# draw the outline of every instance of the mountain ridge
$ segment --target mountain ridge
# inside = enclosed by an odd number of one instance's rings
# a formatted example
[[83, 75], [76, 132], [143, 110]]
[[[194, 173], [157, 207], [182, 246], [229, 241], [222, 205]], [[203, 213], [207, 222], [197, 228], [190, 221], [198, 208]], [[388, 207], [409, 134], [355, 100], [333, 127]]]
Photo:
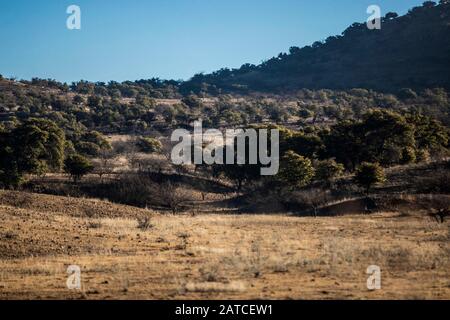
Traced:
[[291, 47], [289, 53], [283, 53], [258, 65], [245, 64], [237, 69], [224, 68], [209, 74], [198, 74], [189, 80], [181, 84], [181, 91], [186, 94], [190, 92], [214, 94], [221, 93], [246, 93], [251, 92], [280, 93], [291, 92], [301, 89], [340, 89], [363, 88], [384, 91], [394, 91], [404, 88], [420, 89], [434, 87], [450, 88], [450, 0], [441, 0], [439, 5], [429, 0], [420, 7], [412, 8], [406, 15], [400, 16], [391, 12], [382, 19], [382, 30], [369, 30], [365, 23], [354, 23], [339, 35], [329, 37], [323, 42], [316, 42], [312, 45], [301, 48]]

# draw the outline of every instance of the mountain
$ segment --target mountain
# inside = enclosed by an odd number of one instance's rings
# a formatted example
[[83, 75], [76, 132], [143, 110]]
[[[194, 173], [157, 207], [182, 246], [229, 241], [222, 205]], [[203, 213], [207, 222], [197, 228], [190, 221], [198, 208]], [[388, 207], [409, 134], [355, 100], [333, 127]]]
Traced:
[[434, 87], [450, 88], [450, 0], [441, 0], [439, 5], [431, 1], [424, 2], [423, 6], [413, 8], [405, 15], [400, 17], [394, 13], [389, 13], [382, 19], [381, 30], [369, 30], [365, 23], [354, 23], [340, 35], [327, 38], [325, 41], [301, 48], [295, 47], [290, 48], [289, 53], [283, 53], [259, 65], [244, 64], [240, 69], [222, 69], [210, 74], [198, 74], [181, 85], [181, 92], [186, 93], [246, 93], [250, 92], [279, 93], [294, 92], [300, 88], [317, 89], [323, 88], [337, 89], [364, 88], [392, 92], [402, 88], [420, 89]]

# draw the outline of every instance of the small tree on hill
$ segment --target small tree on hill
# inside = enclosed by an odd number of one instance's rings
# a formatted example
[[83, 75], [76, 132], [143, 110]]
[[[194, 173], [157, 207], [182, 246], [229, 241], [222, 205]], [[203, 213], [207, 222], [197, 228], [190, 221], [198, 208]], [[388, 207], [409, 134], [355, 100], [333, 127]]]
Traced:
[[156, 201], [162, 205], [168, 208], [174, 215], [178, 213], [182, 208], [182, 207], [194, 199], [192, 196], [191, 191], [183, 189], [182, 187], [174, 184], [170, 182], [167, 182], [162, 184], [158, 185], [157, 191], [155, 195], [156, 197]]
[[162, 143], [158, 140], [154, 138], [149, 138], [143, 137], [138, 140], [136, 144], [140, 151], [146, 153], [158, 153], [162, 151]]
[[331, 198], [328, 192], [321, 188], [316, 189], [311, 189], [303, 190], [298, 193], [295, 193], [296, 200], [312, 209], [312, 213], [314, 217], [318, 216], [318, 210], [320, 206], [326, 205], [327, 202], [331, 200]]
[[78, 154], [76, 154], [68, 157], [65, 161], [65, 171], [68, 175], [69, 173], [75, 184], [76, 183], [85, 175], [92, 171], [94, 168], [93, 166], [88, 159]]
[[295, 153], [296, 152], [291, 151], [287, 151], [283, 157], [281, 163], [281, 168], [279, 174], [281, 181], [285, 183], [292, 188], [300, 188], [310, 183], [315, 174], [315, 171], [312, 165], [311, 160]]
[[386, 177], [383, 168], [377, 163], [371, 163], [364, 162], [358, 169], [356, 173], [355, 179], [358, 185], [365, 189], [367, 195], [368, 195], [372, 186], [376, 184], [386, 182]]
[[321, 181], [328, 184], [334, 179], [339, 177], [343, 174], [344, 170], [344, 166], [341, 164], [332, 159], [328, 159], [328, 160], [321, 161], [317, 163], [316, 168], [316, 178]]

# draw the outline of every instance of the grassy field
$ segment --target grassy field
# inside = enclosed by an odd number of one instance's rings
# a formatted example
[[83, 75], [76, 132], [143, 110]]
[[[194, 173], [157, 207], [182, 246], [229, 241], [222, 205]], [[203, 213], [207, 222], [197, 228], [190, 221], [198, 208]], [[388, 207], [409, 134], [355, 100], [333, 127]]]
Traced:
[[[450, 299], [450, 269], [449, 222], [438, 224], [422, 212], [397, 213], [385, 212], [367, 215], [316, 218], [273, 215], [162, 215], [152, 211], [100, 201], [0, 191], [0, 299], [261, 299], [368, 299], [393, 298]], [[82, 290], [69, 290], [66, 286], [68, 265], [77, 265], [81, 267]], [[381, 269], [381, 290], [371, 291], [366, 287], [368, 265], [378, 265]], [[147, 224], [143, 217], [150, 217]]]

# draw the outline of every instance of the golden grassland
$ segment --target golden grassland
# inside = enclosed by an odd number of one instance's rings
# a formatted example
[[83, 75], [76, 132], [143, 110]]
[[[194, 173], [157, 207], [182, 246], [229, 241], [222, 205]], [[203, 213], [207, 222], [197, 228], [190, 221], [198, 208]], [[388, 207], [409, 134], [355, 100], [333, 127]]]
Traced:
[[[337, 299], [450, 299], [450, 269], [449, 222], [440, 225], [421, 212], [402, 213], [384, 212], [375, 214], [317, 218], [280, 215], [163, 215], [153, 211], [118, 205], [102, 201], [6, 192], [0, 193], [0, 299]], [[382, 289], [374, 291], [368, 291], [366, 270], [369, 265], [381, 266]], [[68, 265], [77, 265], [81, 267], [82, 290], [69, 290], [66, 286]], [[139, 228], [139, 220], [143, 217], [150, 217], [150, 225]]]

